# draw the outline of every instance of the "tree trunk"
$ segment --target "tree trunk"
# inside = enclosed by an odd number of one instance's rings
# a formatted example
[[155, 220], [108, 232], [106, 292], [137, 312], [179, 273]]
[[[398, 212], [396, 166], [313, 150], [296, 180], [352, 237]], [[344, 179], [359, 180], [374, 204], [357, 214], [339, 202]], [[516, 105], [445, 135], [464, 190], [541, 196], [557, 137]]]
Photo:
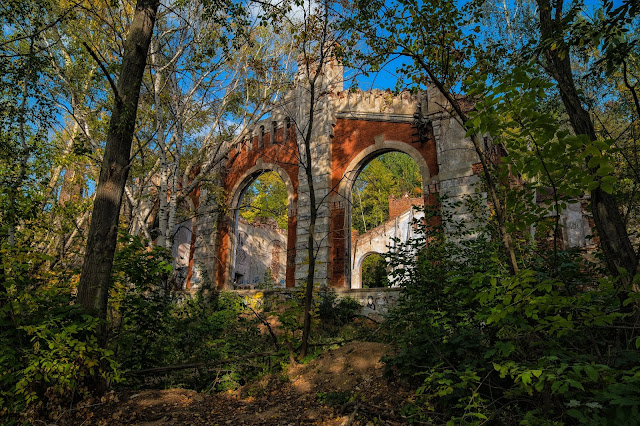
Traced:
[[178, 205], [177, 198], [179, 179], [179, 169], [181, 158], [181, 152], [184, 141], [184, 106], [180, 101], [180, 95], [178, 83], [174, 72], [172, 72], [170, 77], [171, 87], [173, 91], [172, 97], [174, 105], [173, 106], [175, 112], [175, 126], [176, 124], [175, 135], [176, 143], [173, 163], [170, 170], [171, 178], [170, 191], [168, 205], [168, 213], [167, 226], [168, 232], [166, 238], [166, 248], [172, 249], [174, 237], [174, 228], [176, 224], [177, 210]]
[[[160, 0], [138, 0], [135, 12], [124, 47], [124, 55], [115, 95], [104, 155], [95, 197], [84, 262], [78, 288], [78, 302], [87, 313], [102, 319], [106, 319], [107, 301], [117, 237], [117, 233], [122, 196], [128, 175], [132, 140], [135, 127], [138, 101], [143, 74], [146, 66], [148, 52]], [[101, 344], [105, 343], [104, 323], [100, 329]]]
[[[556, 81], [564, 105], [574, 131], [578, 135], [587, 135], [591, 141], [597, 140], [595, 129], [589, 113], [582, 106], [573, 78], [571, 67], [570, 53], [567, 46], [559, 44], [558, 48], [552, 50], [551, 43], [558, 35], [558, 30], [562, 25], [562, 3], [556, 5], [555, 19], [552, 15], [552, 9], [549, 0], [538, 0], [538, 7], [541, 33], [548, 70]], [[621, 267], [629, 273], [626, 284], [630, 285], [632, 278], [636, 271], [638, 261], [637, 256], [631, 243], [617, 202], [612, 194], [608, 194], [599, 187], [591, 191], [591, 206], [594, 222], [608, 269], [612, 275], [619, 276]], [[591, 168], [587, 166], [588, 172], [598, 179], [597, 168]]]
[[325, 56], [321, 55], [318, 67], [310, 82], [309, 121], [303, 141], [304, 147], [304, 157], [303, 166], [305, 169], [309, 190], [310, 206], [310, 211], [308, 243], [307, 253], [308, 257], [308, 267], [305, 292], [304, 307], [304, 318], [302, 339], [301, 346], [301, 356], [304, 357], [308, 354], [308, 343], [311, 329], [312, 313], [313, 289], [314, 285], [316, 261], [315, 256], [315, 226], [317, 218], [317, 207], [315, 197], [315, 190], [313, 179], [311, 141], [313, 131], [316, 96], [316, 83], [318, 76], [322, 71], [322, 66]]
[[158, 236], [156, 242], [158, 246], [165, 247], [168, 233], [167, 225], [168, 215], [167, 195], [168, 195], [169, 164], [167, 159], [169, 153], [166, 139], [165, 126], [163, 115], [163, 108], [161, 99], [162, 83], [162, 73], [163, 71], [158, 59], [158, 53], [160, 50], [160, 45], [158, 39], [152, 39], [151, 44], [152, 49], [150, 54], [151, 66], [154, 71], [153, 82], [153, 86], [156, 122], [156, 141], [159, 146], [160, 154], [160, 172], [159, 176], [160, 180], [158, 193], [159, 197], [159, 211], [158, 209], [159, 227]]

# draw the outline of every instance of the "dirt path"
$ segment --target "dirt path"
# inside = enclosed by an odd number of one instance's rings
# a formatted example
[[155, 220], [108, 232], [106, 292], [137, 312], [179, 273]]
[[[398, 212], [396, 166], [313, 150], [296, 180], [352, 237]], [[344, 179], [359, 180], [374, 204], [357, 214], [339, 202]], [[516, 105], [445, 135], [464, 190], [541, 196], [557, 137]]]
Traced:
[[384, 377], [384, 366], [379, 359], [390, 349], [384, 344], [368, 342], [352, 342], [340, 348], [329, 351], [307, 364], [291, 367], [288, 371], [288, 376], [270, 376], [231, 393], [207, 395], [184, 389], [148, 390], [137, 393], [110, 394], [102, 403], [77, 410], [60, 424], [137, 425], [346, 425], [386, 424], [395, 425], [406, 423], [399, 413], [400, 409], [410, 398], [411, 392]]

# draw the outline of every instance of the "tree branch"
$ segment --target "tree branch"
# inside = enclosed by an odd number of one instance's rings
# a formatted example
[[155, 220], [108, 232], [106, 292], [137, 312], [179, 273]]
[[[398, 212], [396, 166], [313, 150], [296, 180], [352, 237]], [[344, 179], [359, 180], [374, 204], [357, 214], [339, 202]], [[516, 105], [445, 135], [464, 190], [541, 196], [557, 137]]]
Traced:
[[117, 102], [122, 102], [122, 99], [116, 85], [107, 69], [106, 68], [103, 62], [98, 56], [91, 48], [88, 43], [83, 41], [82, 44], [97, 63], [105, 75], [114, 93]]

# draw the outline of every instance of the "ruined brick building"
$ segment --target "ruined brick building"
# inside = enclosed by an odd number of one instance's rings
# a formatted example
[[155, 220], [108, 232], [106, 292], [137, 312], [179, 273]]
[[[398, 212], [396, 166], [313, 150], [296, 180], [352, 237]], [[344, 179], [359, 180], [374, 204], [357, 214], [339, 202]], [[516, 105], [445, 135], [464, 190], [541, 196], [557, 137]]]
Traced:
[[[424, 204], [433, 206], [437, 192], [455, 201], [475, 192], [480, 179], [477, 172], [478, 157], [463, 128], [447, 111], [447, 103], [434, 87], [416, 95], [405, 91], [397, 95], [387, 91], [343, 91], [343, 68], [336, 61], [329, 61], [325, 66], [317, 88], [311, 148], [313, 180], [318, 210], [315, 239], [317, 253], [316, 282], [344, 289], [359, 287], [358, 264], [367, 253], [358, 254], [351, 228], [351, 191], [354, 180], [371, 159], [385, 152], [398, 151], [409, 155], [419, 166], [423, 184]], [[257, 123], [245, 138], [224, 150], [220, 183], [226, 195], [223, 213], [211, 203], [200, 202], [198, 217], [186, 226], [182, 241], [187, 280], [187, 289], [207, 279], [218, 288], [231, 288], [242, 276], [238, 247], [240, 239], [238, 210], [244, 191], [264, 171], [276, 171], [288, 189], [288, 229], [283, 238], [286, 242], [281, 274], [286, 288], [301, 284], [306, 278], [308, 261], [306, 244], [309, 230], [309, 189], [300, 156], [301, 132], [306, 131], [308, 123], [309, 93], [303, 76], [298, 76], [293, 89], [276, 107], [270, 117]], [[581, 215], [564, 220], [574, 233], [567, 237], [577, 245], [584, 239], [584, 226]], [[471, 214], [458, 207], [449, 214], [458, 221], [472, 221]]]

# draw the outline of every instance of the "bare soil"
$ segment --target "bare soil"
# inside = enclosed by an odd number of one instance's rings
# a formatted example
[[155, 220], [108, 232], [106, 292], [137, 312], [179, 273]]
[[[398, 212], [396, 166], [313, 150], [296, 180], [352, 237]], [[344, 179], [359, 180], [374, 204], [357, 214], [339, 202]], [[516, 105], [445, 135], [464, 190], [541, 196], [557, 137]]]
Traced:
[[146, 390], [135, 393], [131, 392], [110, 393], [99, 402], [89, 403], [66, 413], [63, 419], [58, 419], [57, 424], [92, 425], [332, 425], [406, 424], [405, 419], [400, 414], [400, 409], [410, 398], [413, 393], [394, 380], [384, 376], [384, 365], [379, 359], [389, 351], [389, 347], [383, 344], [368, 342], [352, 342], [340, 348], [328, 351], [307, 364], [290, 366], [285, 375], [272, 375], [245, 386], [233, 392], [208, 395], [185, 389]]

